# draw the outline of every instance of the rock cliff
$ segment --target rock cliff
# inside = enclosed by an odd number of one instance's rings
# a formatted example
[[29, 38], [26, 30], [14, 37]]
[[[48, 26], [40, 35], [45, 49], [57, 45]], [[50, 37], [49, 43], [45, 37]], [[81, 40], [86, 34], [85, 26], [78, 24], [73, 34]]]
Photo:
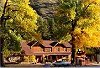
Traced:
[[59, 5], [58, 0], [30, 0], [30, 4], [33, 8], [34, 9], [36, 10], [38, 14], [44, 18], [44, 19], [50, 17], [50, 18], [54, 17], [54, 14], [56, 10], [55, 9], [58, 5], [58, 3]]

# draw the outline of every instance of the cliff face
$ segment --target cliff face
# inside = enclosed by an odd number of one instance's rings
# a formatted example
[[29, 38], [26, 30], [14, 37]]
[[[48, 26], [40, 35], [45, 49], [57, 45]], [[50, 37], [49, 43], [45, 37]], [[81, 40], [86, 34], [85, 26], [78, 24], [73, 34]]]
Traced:
[[58, 3], [59, 5], [58, 0], [30, 0], [30, 4], [33, 8], [33, 9], [37, 11], [38, 14], [44, 18], [48, 18], [48, 17], [52, 18], [53, 17], [56, 10], [55, 9], [58, 5]]

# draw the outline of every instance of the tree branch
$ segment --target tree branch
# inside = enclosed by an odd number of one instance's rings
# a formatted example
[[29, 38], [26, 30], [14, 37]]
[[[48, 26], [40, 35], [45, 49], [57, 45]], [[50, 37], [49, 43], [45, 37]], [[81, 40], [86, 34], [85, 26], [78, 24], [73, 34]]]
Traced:
[[83, 14], [84, 13], [93, 2], [89, 3], [83, 10]]
[[6, 0], [6, 3], [5, 1], [3, 12], [1, 17], [1, 21], [0, 22], [1, 22], [1, 26], [3, 26], [4, 14], [5, 16], [6, 8], [8, 0]]

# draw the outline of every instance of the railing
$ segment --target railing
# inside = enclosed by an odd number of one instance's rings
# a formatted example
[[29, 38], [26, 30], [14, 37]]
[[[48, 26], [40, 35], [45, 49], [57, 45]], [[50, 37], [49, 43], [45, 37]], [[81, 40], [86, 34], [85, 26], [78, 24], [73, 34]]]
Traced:
[[73, 52], [33, 52], [34, 55], [44, 55], [42, 54], [49, 55], [68, 55], [72, 53]]

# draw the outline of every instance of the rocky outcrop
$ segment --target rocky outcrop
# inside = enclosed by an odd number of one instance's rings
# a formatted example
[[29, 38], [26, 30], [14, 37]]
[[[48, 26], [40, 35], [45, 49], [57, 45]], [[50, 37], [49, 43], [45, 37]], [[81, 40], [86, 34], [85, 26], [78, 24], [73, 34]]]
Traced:
[[55, 9], [58, 5], [58, 3], [59, 5], [58, 0], [30, 0], [30, 4], [33, 8], [33, 9], [37, 11], [38, 14], [44, 18], [46, 18], [50, 17], [50, 18], [54, 17], [54, 14], [56, 10]]

